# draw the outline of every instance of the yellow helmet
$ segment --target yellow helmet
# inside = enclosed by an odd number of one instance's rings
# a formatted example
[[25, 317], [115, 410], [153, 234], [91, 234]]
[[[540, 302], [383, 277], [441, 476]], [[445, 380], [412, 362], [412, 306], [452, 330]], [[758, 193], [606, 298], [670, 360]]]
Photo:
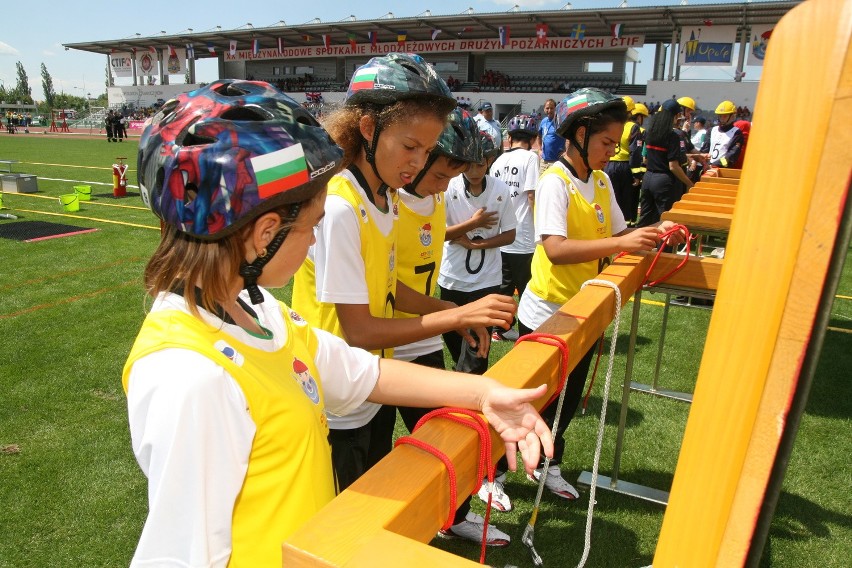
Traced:
[[636, 115], [640, 115], [649, 116], [649, 110], [645, 104], [641, 103], [637, 103], [634, 105], [633, 114]]
[[634, 109], [635, 105], [635, 101], [632, 97], [628, 95], [621, 96], [624, 101], [626, 105], [628, 113], [632, 113]]
[[723, 115], [732, 114], [736, 113], [736, 107], [733, 102], [725, 100], [718, 105], [715, 110], [715, 114], [719, 115]]
[[689, 109], [695, 112], [696, 106], [694, 99], [688, 96], [684, 96], [677, 99], [677, 101], [681, 106]]

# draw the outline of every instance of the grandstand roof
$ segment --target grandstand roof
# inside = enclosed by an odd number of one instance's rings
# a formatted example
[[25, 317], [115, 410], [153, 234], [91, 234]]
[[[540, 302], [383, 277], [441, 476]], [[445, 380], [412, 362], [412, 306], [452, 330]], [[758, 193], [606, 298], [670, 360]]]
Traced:
[[537, 24], [544, 23], [548, 25], [550, 37], [569, 37], [572, 26], [584, 23], [586, 36], [609, 36], [613, 24], [623, 24], [622, 35], [644, 35], [646, 43], [671, 42], [673, 31], [685, 26], [705, 25], [708, 20], [714, 25], [748, 27], [759, 24], [773, 24], [802, 0], [791, 1], [749, 2], [734, 4], [705, 4], [603, 9], [527, 10], [487, 13], [466, 12], [450, 15], [432, 15], [427, 11], [417, 16], [397, 18], [390, 14], [377, 18], [359, 19], [355, 16], [334, 22], [322, 22], [318, 19], [299, 25], [286, 24], [282, 21], [269, 26], [260, 27], [247, 24], [235, 29], [216, 29], [199, 32], [139, 36], [110, 40], [62, 44], [67, 48], [108, 55], [114, 52], [183, 46], [190, 43], [194, 44], [196, 58], [214, 57], [205, 49], [208, 44], [214, 46], [218, 55], [227, 52], [230, 40], [244, 44], [258, 38], [261, 48], [277, 48], [280, 37], [286, 47], [322, 44], [322, 34], [330, 35], [332, 45], [348, 44], [350, 35], [359, 43], [369, 42], [367, 32], [376, 31], [383, 37], [380, 41], [395, 41], [397, 33], [404, 30], [408, 41], [430, 41], [432, 30], [441, 29], [439, 40], [447, 38], [482, 39], [497, 37], [499, 26], [510, 26], [512, 37], [535, 37]]

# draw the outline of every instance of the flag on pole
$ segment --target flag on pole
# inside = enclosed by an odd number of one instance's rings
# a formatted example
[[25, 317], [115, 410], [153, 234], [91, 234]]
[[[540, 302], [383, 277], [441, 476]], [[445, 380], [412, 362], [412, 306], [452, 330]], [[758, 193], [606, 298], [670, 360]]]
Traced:
[[583, 39], [585, 36], [585, 30], [586, 28], [584, 24], [577, 24], [572, 27], [569, 37], [575, 39]]
[[190, 59], [194, 60], [195, 58], [194, 47], [192, 43], [188, 43], [187, 45], [186, 43], [186, 54], [188, 59]]
[[279, 37], [277, 41], [278, 41], [278, 49], [279, 53], [282, 53], [283, 51], [283, 38], [281, 38]]
[[433, 29], [431, 33], [431, 38], [434, 42], [442, 30], [440, 29]]
[[300, 143], [270, 153], [257, 156], [250, 159], [257, 183], [259, 197], [265, 199], [309, 182], [309, 174], [302, 144]]
[[151, 46], [149, 46], [148, 50], [152, 53], [157, 53], [157, 49], [155, 47]]
[[215, 56], [216, 54], [215, 48], [212, 44], [208, 43], [207, 44], [207, 49], [209, 53]]
[[510, 37], [510, 26], [499, 26], [498, 30], [499, 34], [500, 43], [502, 47], [505, 47], [509, 41]]
[[407, 31], [405, 30], [399, 30], [401, 31], [397, 31], [397, 38], [398, 46], [403, 48], [407, 38]]
[[461, 37], [463, 33], [469, 32], [472, 31], [473, 28], [470, 26], [465, 26], [462, 30], [457, 33], [457, 37]]
[[174, 47], [170, 45], [167, 45], [170, 57], [177, 57], [177, 53]]
[[353, 50], [356, 48], [357, 43], [356, 36], [351, 33], [347, 34], [347, 35], [349, 42], [350, 45]]
[[229, 48], [229, 52], [231, 56], [235, 56], [237, 51], [237, 41], [235, 40], [230, 40]]
[[311, 41], [312, 38], [313, 37], [307, 34], [304, 34], [302, 37], [304, 41]]
[[704, 25], [709, 27], [713, 25], [713, 21], [710, 19], [706, 19], [703, 21]]
[[372, 47], [376, 47], [377, 43], [377, 32], [373, 31], [368, 31], [367, 34]]
[[330, 48], [331, 46], [331, 39], [330, 34], [322, 34], [323, 43], [326, 48]]
[[259, 43], [259, 39], [253, 39], [252, 44], [252, 52], [254, 56], [258, 55], [260, 47]]
[[548, 26], [549, 25], [541, 23], [536, 25], [536, 41], [539, 45], [547, 43], [547, 38]]
[[613, 24], [611, 27], [612, 36], [615, 38], [619, 38], [621, 36], [623, 24], [621, 23], [617, 23], [619, 24]]

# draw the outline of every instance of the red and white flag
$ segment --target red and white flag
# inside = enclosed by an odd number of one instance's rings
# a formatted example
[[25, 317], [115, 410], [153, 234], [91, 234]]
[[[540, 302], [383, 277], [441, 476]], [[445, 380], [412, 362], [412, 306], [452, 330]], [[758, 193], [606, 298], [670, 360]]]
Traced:
[[548, 24], [541, 23], [536, 25], [536, 40], [537, 44], [543, 44], [547, 43]]
[[237, 51], [237, 41], [235, 40], [230, 40], [229, 47], [229, 53], [231, 56], [235, 56]]
[[331, 39], [330, 34], [322, 34], [323, 42], [324, 44], [327, 49], [331, 47]]

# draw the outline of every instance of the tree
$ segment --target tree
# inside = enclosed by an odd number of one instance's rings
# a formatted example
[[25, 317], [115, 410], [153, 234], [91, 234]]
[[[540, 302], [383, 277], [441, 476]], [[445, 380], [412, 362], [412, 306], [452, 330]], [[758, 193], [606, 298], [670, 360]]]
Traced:
[[55, 93], [51, 76], [48, 71], [44, 62], [41, 65], [41, 71], [43, 92], [45, 97], [45, 101], [50, 109], [54, 107]]
[[32, 104], [33, 100], [31, 94], [31, 89], [28, 83], [28, 77], [22, 63], [19, 60], [16, 64], [18, 77], [16, 89], [16, 101], [19, 100], [24, 104]]

